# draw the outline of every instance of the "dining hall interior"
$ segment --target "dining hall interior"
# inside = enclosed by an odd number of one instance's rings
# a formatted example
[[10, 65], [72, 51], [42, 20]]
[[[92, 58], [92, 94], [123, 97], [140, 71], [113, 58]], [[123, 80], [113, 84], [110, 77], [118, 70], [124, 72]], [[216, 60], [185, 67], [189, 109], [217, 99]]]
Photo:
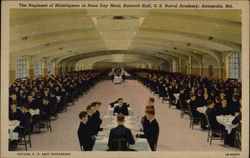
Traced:
[[242, 14], [240, 10], [213, 9], [125, 9], [71, 9], [19, 9], [10, 9], [9, 16], [9, 88], [8, 109], [9, 127], [8, 131], [9, 151], [132, 151], [136, 152], [145, 151], [209, 151], [237, 152], [241, 150], [242, 57]]

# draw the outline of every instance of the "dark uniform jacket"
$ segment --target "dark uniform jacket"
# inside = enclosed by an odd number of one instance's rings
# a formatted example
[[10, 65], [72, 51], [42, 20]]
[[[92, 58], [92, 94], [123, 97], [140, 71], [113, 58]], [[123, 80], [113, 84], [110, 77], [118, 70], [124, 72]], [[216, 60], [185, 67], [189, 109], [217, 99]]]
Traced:
[[127, 106], [123, 106], [119, 107], [121, 106], [116, 106], [114, 109], [114, 110], [113, 114], [118, 113], [118, 114], [129, 115], [128, 109]]
[[159, 127], [158, 123], [156, 119], [155, 119], [150, 122], [149, 120], [147, 127], [146, 125], [146, 129], [144, 129], [144, 134], [140, 135], [140, 134], [136, 136], [142, 138], [146, 138], [152, 151], [156, 151], [157, 144], [159, 133]]
[[102, 122], [101, 118], [100, 120], [100, 115], [99, 111], [96, 111], [92, 116], [92, 121], [93, 125], [92, 126], [94, 130], [95, 134], [96, 136], [98, 132], [103, 130], [100, 126]]
[[78, 129], [78, 137], [80, 144], [81, 145], [82, 145], [85, 151], [89, 151], [92, 150], [93, 139], [92, 138], [92, 134], [87, 125], [88, 124], [86, 124], [82, 122], [81, 122]]
[[[135, 142], [134, 138], [133, 138], [131, 130], [127, 128], [122, 125], [118, 125], [118, 126], [112, 129], [111, 129], [109, 137], [108, 146], [109, 146], [109, 150], [116, 150], [115, 148], [117, 147], [113, 145], [116, 145], [112, 143], [114, 142], [113, 141], [116, 139], [120, 139], [122, 138], [126, 140], [128, 144], [134, 144]], [[125, 148], [124, 150], [126, 150]]]
[[222, 124], [221, 126], [217, 121], [216, 116], [218, 116], [220, 113], [216, 110], [218, 109], [213, 108], [209, 108], [206, 110], [206, 114], [208, 117], [212, 130], [219, 131], [223, 130]]

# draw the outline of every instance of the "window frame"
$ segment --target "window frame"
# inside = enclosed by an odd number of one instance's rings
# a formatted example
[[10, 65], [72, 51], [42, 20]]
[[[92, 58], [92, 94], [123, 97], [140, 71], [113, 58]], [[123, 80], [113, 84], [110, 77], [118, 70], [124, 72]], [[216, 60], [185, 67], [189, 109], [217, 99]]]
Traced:
[[53, 70], [53, 62], [51, 61], [49, 61], [47, 65], [47, 72], [51, 74]]
[[19, 58], [16, 62], [16, 71], [15, 75], [16, 74], [15, 78], [18, 79], [26, 78], [27, 76], [27, 59], [24, 57]]
[[228, 57], [229, 71], [229, 78], [231, 78], [241, 80], [242, 76], [242, 72], [241, 67], [242, 69], [241, 57], [241, 53], [237, 52], [232, 54]]
[[34, 68], [34, 77], [38, 77], [42, 75], [42, 60], [39, 60], [35, 63]]

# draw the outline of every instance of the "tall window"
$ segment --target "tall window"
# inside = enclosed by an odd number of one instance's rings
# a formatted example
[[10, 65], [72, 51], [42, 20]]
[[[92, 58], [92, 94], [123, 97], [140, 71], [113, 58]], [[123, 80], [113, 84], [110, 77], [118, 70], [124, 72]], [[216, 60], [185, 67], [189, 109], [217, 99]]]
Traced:
[[52, 73], [52, 68], [53, 70], [52, 65], [52, 61], [51, 61], [49, 62], [48, 63], [47, 67], [48, 73], [52, 74], [50, 73]]
[[230, 78], [239, 79], [241, 79], [241, 53], [235, 53], [230, 56], [229, 57], [229, 74]]
[[42, 60], [40, 60], [36, 62], [35, 65], [35, 77], [41, 76], [42, 74]]
[[26, 73], [27, 61], [24, 57], [21, 57], [21, 58], [17, 60], [16, 65], [16, 78], [22, 78], [27, 77]]
[[170, 72], [170, 64], [172, 64], [168, 61], [167, 61], [163, 63], [162, 64], [162, 70], [165, 71]]

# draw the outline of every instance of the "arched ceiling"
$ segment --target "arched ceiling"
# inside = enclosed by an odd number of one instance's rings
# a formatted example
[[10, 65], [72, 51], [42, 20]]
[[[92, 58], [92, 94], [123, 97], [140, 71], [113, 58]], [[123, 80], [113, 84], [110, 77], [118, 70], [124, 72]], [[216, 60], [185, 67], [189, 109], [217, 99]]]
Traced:
[[135, 54], [129, 53], [131, 54], [125, 53], [127, 54], [118, 53], [116, 54], [112, 53], [112, 55], [99, 55], [94, 57], [82, 59], [77, 62], [76, 65], [79, 64], [79, 65], [84, 64], [88, 64], [97, 63], [95, 64], [102, 63], [114, 63], [121, 64], [125, 63], [129, 64], [133, 63], [131, 64], [152, 64], [157, 62], [160, 63], [164, 61], [164, 59], [157, 58], [150, 56], [145, 56], [143, 57], [139, 54]]
[[[123, 50], [124, 61], [129, 58], [133, 58], [139, 61], [144, 60], [148, 61], [157, 59], [166, 60], [171, 60], [183, 56], [191, 56], [198, 60], [202, 60], [203, 54], [209, 54], [221, 61], [223, 54], [241, 50], [241, 12], [238, 10], [214, 10], [206, 9], [202, 10], [196, 9], [159, 9], [144, 10], [142, 9], [128, 9], [126, 10], [112, 9], [33, 9], [10, 9], [10, 57], [31, 56], [37, 59], [44, 57], [51, 59], [58, 59], [59, 61], [72, 60], [78, 61], [84, 58], [89, 58], [93, 56], [103, 56], [103, 53], [110, 53], [109, 58], [113, 54], [121, 53]], [[133, 52], [137, 55], [132, 56]]]
[[142, 61], [148, 64], [151, 63], [151, 64], [155, 64], [155, 63], [159, 64], [167, 60], [167, 61], [171, 61], [173, 58], [165, 55], [163, 56], [157, 55], [147, 52], [147, 53], [140, 51], [133, 52], [129, 51], [127, 51], [115, 50], [115, 51], [95, 52], [85, 53], [77, 55], [73, 55], [69, 57], [66, 57], [62, 60], [57, 61], [59, 64], [59, 62], [63, 63], [63, 62], [67, 63], [71, 62], [78, 63], [85, 63], [92, 64], [98, 62], [103, 62], [105, 61], [121, 63], [128, 62], [140, 62]]

